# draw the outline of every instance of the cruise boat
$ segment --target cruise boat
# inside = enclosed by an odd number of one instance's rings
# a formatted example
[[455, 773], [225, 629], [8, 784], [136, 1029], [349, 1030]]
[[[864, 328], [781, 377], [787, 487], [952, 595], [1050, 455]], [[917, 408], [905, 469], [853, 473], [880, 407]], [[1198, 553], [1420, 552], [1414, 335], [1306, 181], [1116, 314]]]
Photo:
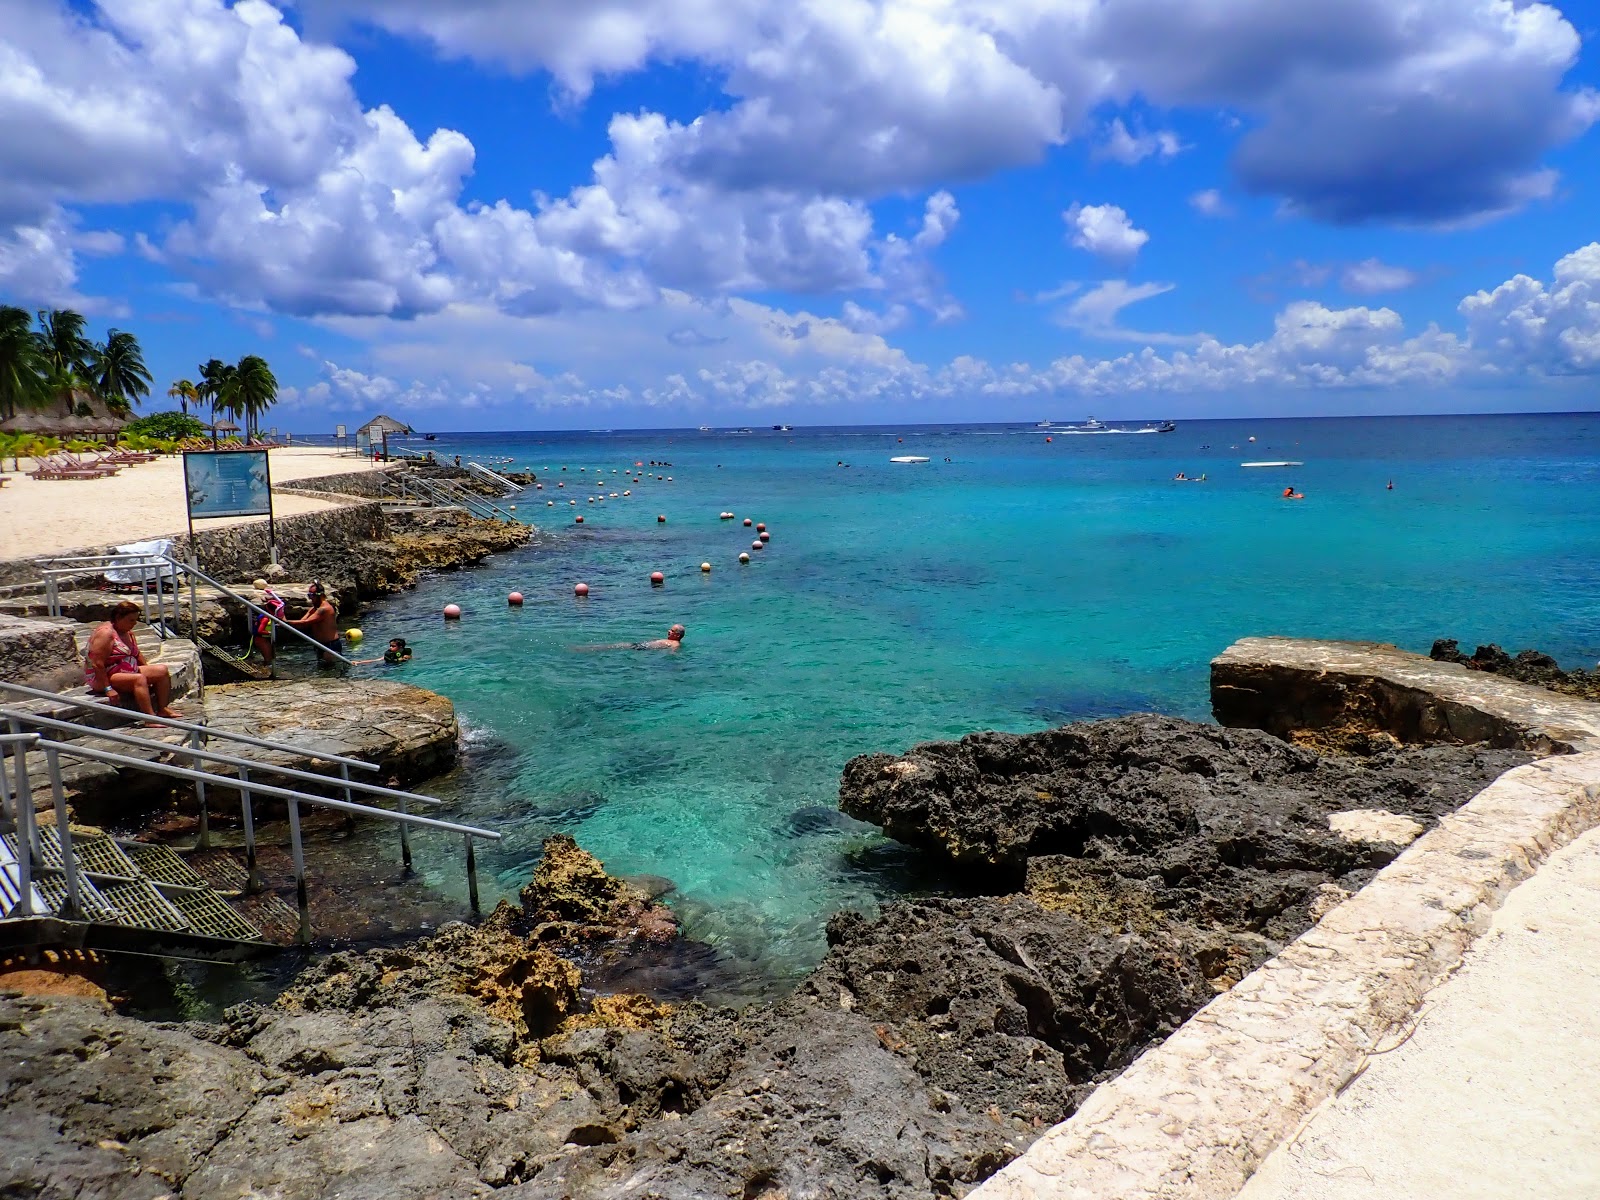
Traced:
[[1089, 434], [1104, 434], [1123, 433], [1127, 431], [1106, 424], [1091, 416], [1086, 421], [1079, 425], [1067, 427], [1060, 431], [1066, 434], [1084, 435]]
[[1043, 420], [1036, 424], [1035, 428], [1042, 429], [1049, 429], [1053, 428], [1053, 422], [1049, 420]]
[[773, 431], [787, 432], [791, 431], [791, 426], [784, 424], [778, 424], [772, 426]]
[[712, 432], [713, 430], [711, 426], [707, 425], [701, 425], [697, 428], [699, 432]]

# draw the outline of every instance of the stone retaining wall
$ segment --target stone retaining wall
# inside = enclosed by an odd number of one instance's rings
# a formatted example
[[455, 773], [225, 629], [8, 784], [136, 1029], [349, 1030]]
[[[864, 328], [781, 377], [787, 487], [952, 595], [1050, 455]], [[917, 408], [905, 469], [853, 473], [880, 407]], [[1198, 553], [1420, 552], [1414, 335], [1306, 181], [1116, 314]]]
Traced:
[[977, 1200], [1220, 1200], [1233, 1196], [1271, 1151], [1293, 1134], [1305, 1117], [1354, 1077], [1368, 1056], [1409, 1019], [1428, 991], [1454, 970], [1509, 891], [1557, 849], [1600, 821], [1600, 752], [1549, 758], [1508, 772], [1407, 850], [1369, 884], [1274, 958], [1210, 1004], [1121, 1075], [1100, 1087], [1073, 1117], [1048, 1132], [1020, 1157], [971, 1194]]
[[307, 478], [274, 484], [275, 489], [302, 492], [376, 498], [388, 496], [386, 479], [388, 472], [382, 469], [374, 469], [370, 471]]
[[[381, 504], [364, 502], [321, 511], [280, 518], [275, 521], [279, 558], [290, 563], [298, 553], [322, 550], [326, 545], [380, 539], [388, 533], [385, 514]], [[269, 528], [265, 521], [196, 532], [195, 540], [202, 570], [223, 582], [248, 580], [260, 574], [270, 561]], [[188, 539], [186, 534], [176, 538], [178, 556], [187, 555]]]
[[[350, 494], [326, 495], [341, 507], [277, 518], [275, 522], [280, 559], [289, 564], [297, 553], [325, 548], [328, 544], [345, 544], [385, 538], [388, 528], [384, 509], [377, 501], [352, 500]], [[270, 560], [269, 523], [263, 520], [217, 528], [197, 530], [195, 537], [202, 570], [223, 582], [246, 581], [259, 575]], [[0, 586], [36, 581], [42, 577], [34, 559], [0, 560]], [[106, 544], [62, 552], [62, 557], [114, 553], [115, 546]], [[188, 556], [188, 532], [161, 535], [172, 539], [179, 558]]]

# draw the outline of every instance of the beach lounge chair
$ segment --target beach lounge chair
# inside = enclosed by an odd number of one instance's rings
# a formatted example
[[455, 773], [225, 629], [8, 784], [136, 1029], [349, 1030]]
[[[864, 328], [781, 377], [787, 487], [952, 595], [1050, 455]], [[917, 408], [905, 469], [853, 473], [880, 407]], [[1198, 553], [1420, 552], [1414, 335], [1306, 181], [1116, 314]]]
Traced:
[[82, 479], [101, 478], [107, 474], [102, 470], [93, 470], [81, 468], [57, 456], [48, 456], [36, 461], [36, 469], [28, 473], [29, 477], [38, 480]]
[[104, 475], [114, 475], [120, 472], [121, 467], [114, 464], [108, 464], [97, 457], [87, 458], [82, 458], [70, 452], [62, 450], [59, 456], [74, 468], [79, 470], [96, 471]]

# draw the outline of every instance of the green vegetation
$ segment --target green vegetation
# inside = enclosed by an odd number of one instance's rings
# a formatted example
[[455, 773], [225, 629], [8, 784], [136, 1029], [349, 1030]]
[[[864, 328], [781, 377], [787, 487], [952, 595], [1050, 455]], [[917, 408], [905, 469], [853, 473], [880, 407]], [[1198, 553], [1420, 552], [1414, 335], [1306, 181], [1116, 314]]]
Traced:
[[123, 431], [124, 437], [141, 437], [174, 440], [205, 436], [208, 428], [199, 418], [181, 412], [167, 411], [148, 415], [129, 422]]
[[208, 402], [214, 414], [220, 413], [242, 423], [247, 438], [255, 438], [259, 428], [259, 420], [276, 402], [278, 384], [265, 359], [255, 355], [246, 355], [236, 364], [229, 364], [214, 358], [198, 366], [202, 381], [195, 387], [199, 398]]
[[38, 328], [33, 328], [28, 311], [14, 306], [0, 306], [0, 420], [24, 411], [46, 410], [58, 404], [62, 416], [92, 415], [91, 401], [99, 400], [113, 416], [127, 416], [141, 399], [150, 394], [151, 376], [137, 338], [129, 332], [111, 328], [104, 343], [88, 339], [84, 315], [72, 310], [42, 310], [37, 313]]
[[[17, 306], [0, 306], [0, 421], [24, 412], [56, 410], [63, 416], [90, 416], [96, 400], [113, 416], [125, 419], [151, 390], [153, 379], [136, 336], [112, 327], [103, 343], [87, 337], [85, 317], [74, 310], [40, 310], [36, 316]], [[220, 414], [242, 423], [247, 437], [256, 437], [261, 417], [276, 403], [278, 384], [265, 358], [248, 354], [233, 365], [214, 358], [199, 367], [200, 383], [183, 378], [172, 383], [166, 394], [180, 403], [180, 412], [154, 415], [163, 418], [183, 418], [191, 423], [180, 426], [164, 424], [158, 429], [129, 425], [129, 432], [137, 437], [170, 440], [204, 435], [208, 427], [190, 413], [190, 404], [208, 403], [214, 423]]]

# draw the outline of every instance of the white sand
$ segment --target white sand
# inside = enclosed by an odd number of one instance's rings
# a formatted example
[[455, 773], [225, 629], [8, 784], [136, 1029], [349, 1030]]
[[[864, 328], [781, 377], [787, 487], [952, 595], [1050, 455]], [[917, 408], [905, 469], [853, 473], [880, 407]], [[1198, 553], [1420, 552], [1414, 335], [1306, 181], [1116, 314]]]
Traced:
[[1600, 831], [1595, 829], [1551, 857], [1532, 878], [1515, 889], [1456, 974], [1428, 995], [1416, 1033], [1390, 1051], [1374, 1056], [1346, 1091], [1317, 1110], [1295, 1139], [1272, 1153], [1239, 1194], [1238, 1200], [1558, 1200], [1593, 1200], [1600, 1195]]
[[[10, 479], [0, 490], [0, 559], [12, 559], [129, 542], [185, 531], [186, 509], [181, 456], [173, 456], [123, 468], [118, 475], [94, 480], [33, 480], [22, 473], [33, 469], [32, 461], [23, 458], [20, 471], [2, 470]], [[319, 476], [376, 470], [371, 460], [339, 456], [327, 448], [287, 447], [269, 452], [273, 484]], [[332, 503], [274, 490], [274, 516], [283, 517], [332, 507]], [[197, 530], [266, 519], [256, 517], [208, 519], [197, 524]]]

